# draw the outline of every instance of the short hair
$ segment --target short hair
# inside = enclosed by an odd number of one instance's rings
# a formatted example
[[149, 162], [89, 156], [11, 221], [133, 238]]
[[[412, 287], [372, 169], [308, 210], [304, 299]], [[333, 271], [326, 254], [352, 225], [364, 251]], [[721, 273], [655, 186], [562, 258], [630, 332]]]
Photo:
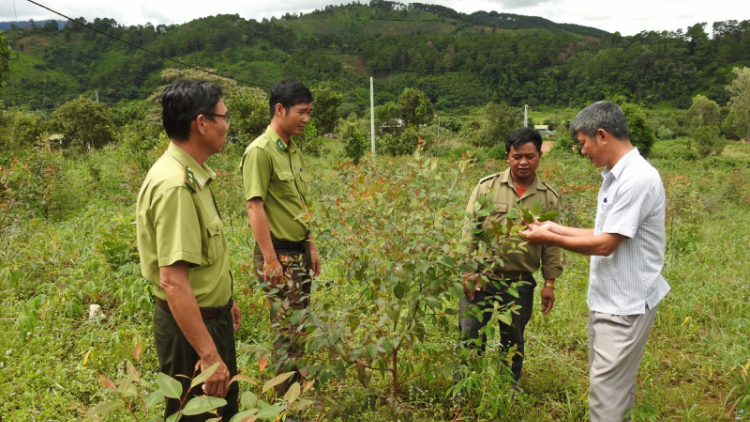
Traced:
[[521, 145], [531, 142], [533, 143], [537, 151], [541, 154], [542, 142], [542, 138], [538, 131], [530, 128], [519, 128], [510, 134], [505, 141], [506, 153], [510, 153], [511, 147], [518, 149]]
[[623, 112], [619, 106], [613, 103], [606, 101], [599, 101], [588, 106], [578, 113], [571, 124], [570, 129], [571, 136], [576, 139], [579, 132], [595, 140], [596, 133], [600, 128], [612, 134], [615, 138], [623, 140], [629, 139], [628, 124]]
[[280, 103], [287, 111], [292, 107], [298, 104], [305, 103], [313, 103], [313, 96], [309, 89], [297, 79], [290, 78], [281, 80], [274, 84], [271, 89], [269, 102], [271, 119], [275, 113], [275, 106]]
[[196, 119], [199, 115], [213, 112], [216, 106], [222, 97], [222, 91], [218, 86], [210, 82], [189, 80], [177, 80], [162, 91], [161, 96], [163, 125], [167, 134], [170, 138], [185, 141], [189, 138], [191, 122]]

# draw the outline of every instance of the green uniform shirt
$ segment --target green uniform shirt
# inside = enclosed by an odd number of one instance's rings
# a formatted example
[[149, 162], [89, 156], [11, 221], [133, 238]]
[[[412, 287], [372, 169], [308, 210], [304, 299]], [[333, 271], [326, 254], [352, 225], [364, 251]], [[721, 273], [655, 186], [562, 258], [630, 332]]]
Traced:
[[159, 283], [159, 268], [171, 265], [179, 261], [189, 262], [188, 280], [200, 307], [212, 307], [226, 305], [231, 296], [231, 279], [227, 243], [221, 221], [210, 185], [216, 174], [206, 166], [201, 166], [175, 143], [171, 142], [167, 150], [150, 169], [142, 185], [138, 196], [136, 221], [138, 244], [142, 273], [152, 283], [154, 295], [166, 301], [166, 296]]
[[[469, 220], [464, 224], [463, 239], [468, 242], [470, 252], [476, 250], [478, 241], [482, 238], [483, 234], [496, 225], [504, 227], [507, 222], [505, 217], [506, 213], [516, 208], [516, 204], [520, 203], [523, 208], [530, 210], [535, 203], [539, 204], [542, 213], [554, 210], [559, 211], [559, 203], [557, 193], [537, 176], [530, 186], [525, 191], [522, 198], [519, 197], [511, 179], [510, 168], [506, 171], [482, 178], [474, 190], [467, 206], [467, 212], [475, 213], [475, 202], [479, 200], [480, 195], [486, 195], [493, 208], [491, 214], [482, 220]], [[505, 278], [515, 278], [520, 274], [530, 274], [539, 269], [541, 261], [543, 278], [548, 279], [556, 279], [562, 274], [561, 253], [558, 247], [526, 244], [526, 253], [514, 253], [506, 255], [507, 260], [500, 270]], [[471, 231], [478, 228], [483, 230], [482, 234], [476, 235]], [[484, 240], [488, 245], [490, 240]]]
[[303, 158], [300, 149], [290, 140], [286, 146], [270, 125], [266, 132], [253, 141], [246, 149], [241, 160], [240, 169], [242, 176], [245, 200], [259, 198], [263, 200], [272, 240], [297, 242], [308, 238], [308, 227], [299, 217], [303, 212], [308, 192], [308, 177], [304, 170]]

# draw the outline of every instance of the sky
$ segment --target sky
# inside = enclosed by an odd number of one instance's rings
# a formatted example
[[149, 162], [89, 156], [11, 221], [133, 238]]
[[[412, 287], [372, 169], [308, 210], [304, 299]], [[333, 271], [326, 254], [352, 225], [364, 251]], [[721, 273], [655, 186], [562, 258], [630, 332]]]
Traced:
[[[560, 0], [418, 0], [422, 3], [443, 5], [465, 13], [470, 13], [480, 10], [501, 12], [544, 17], [558, 23], [573, 23], [598, 28], [613, 33], [618, 31], [623, 35], [633, 35], [645, 30], [664, 31], [683, 30], [699, 22], [707, 22], [706, 31], [710, 34], [713, 21], [750, 19], [750, 1], [743, 0]], [[174, 0], [143, 0], [113, 1], [89, 0], [34, 0], [63, 14], [76, 18], [82, 16], [89, 20], [99, 17], [109, 17], [124, 25], [184, 23], [197, 18], [219, 14], [239, 14], [242, 18], [259, 20], [289, 13], [309, 12], [327, 5], [347, 3], [352, 1], [320, 0], [255, 1], [225, 0], [216, 1]], [[0, 0], [0, 21], [28, 20], [63, 19], [25, 0]], [[360, 0], [364, 5], [370, 0]]]

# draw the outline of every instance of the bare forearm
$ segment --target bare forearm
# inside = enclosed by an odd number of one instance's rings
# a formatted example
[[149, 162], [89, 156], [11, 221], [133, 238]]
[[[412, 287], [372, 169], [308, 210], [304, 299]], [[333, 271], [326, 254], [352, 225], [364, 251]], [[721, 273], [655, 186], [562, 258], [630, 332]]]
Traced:
[[561, 235], [553, 232], [550, 236], [548, 244], [560, 247], [567, 250], [584, 255], [589, 255], [608, 256], [613, 253], [622, 240], [613, 239], [611, 234], [588, 235], [570, 236]]
[[569, 227], [554, 223], [549, 225], [548, 229], [552, 232], [559, 235], [569, 237], [573, 237], [594, 236], [594, 229], [586, 229]]

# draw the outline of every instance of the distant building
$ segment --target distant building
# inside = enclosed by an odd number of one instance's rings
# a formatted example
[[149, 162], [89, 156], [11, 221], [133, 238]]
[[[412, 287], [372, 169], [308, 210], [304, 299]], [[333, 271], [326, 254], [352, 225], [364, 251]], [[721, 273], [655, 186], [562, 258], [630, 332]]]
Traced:
[[555, 132], [550, 130], [548, 125], [534, 125], [534, 129], [539, 132], [541, 136], [545, 137], [549, 137], [555, 135]]

